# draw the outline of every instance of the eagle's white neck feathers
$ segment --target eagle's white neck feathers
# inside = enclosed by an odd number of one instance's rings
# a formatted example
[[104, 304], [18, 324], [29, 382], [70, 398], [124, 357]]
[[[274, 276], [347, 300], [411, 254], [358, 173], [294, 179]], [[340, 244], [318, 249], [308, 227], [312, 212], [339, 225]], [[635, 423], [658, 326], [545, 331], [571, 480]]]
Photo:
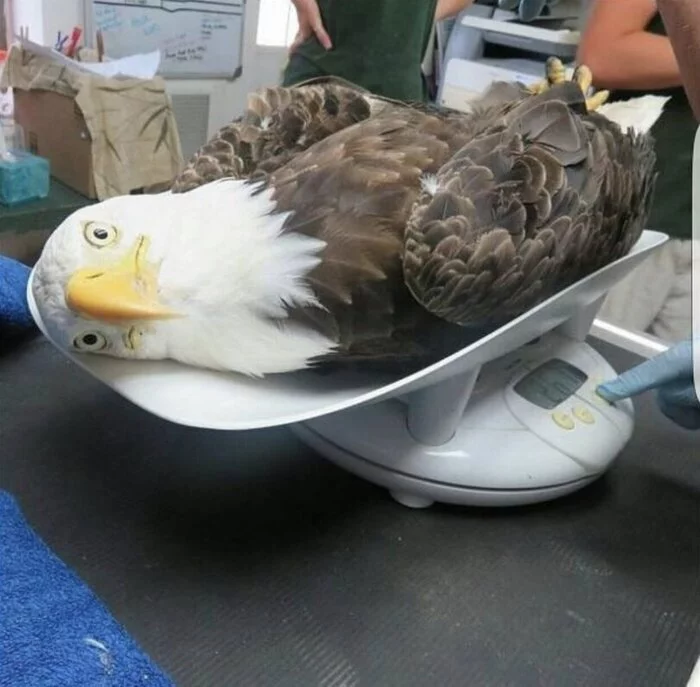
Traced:
[[[274, 211], [273, 190], [226, 178], [183, 194], [164, 194], [115, 198], [74, 213], [52, 236], [39, 263], [35, 279], [38, 300], [49, 310], [41, 316], [60, 324], [62, 343], [68, 347], [80, 331], [97, 329], [111, 341], [106, 353], [121, 357], [168, 358], [203, 367], [237, 371], [253, 376], [305, 368], [311, 359], [331, 352], [336, 343], [289, 321], [287, 307], [320, 306], [305, 277], [320, 262], [324, 242], [282, 229], [288, 215]], [[152, 239], [149, 259], [161, 265], [158, 281], [159, 295], [168, 306], [185, 317], [151, 323], [127, 323], [119, 327], [77, 318], [66, 309], [62, 290], [73, 270], [102, 261], [118, 259], [141, 233]], [[121, 241], [114, 249], [97, 251], [83, 240], [81, 228], [83, 222], [98, 220], [118, 226]], [[141, 334], [139, 348], [134, 353], [123, 348], [124, 330], [135, 325]], [[61, 293], [46, 293], [60, 288]], [[64, 312], [51, 312], [60, 307]]]
[[[317, 305], [316, 298], [304, 278], [321, 260], [320, 254], [325, 245], [322, 241], [296, 233], [283, 233], [283, 226], [290, 213], [277, 213], [272, 198], [273, 190], [228, 179], [211, 183], [184, 194], [172, 194], [165, 202], [173, 206], [179, 229], [172, 235], [161, 270], [160, 284], [165, 293], [179, 293], [186, 301], [195, 302], [206, 310], [220, 299], [220, 287], [224, 281], [229, 305], [245, 305], [261, 315], [276, 318], [285, 317], [285, 306]], [[214, 265], [217, 272], [216, 276], [212, 271]]]

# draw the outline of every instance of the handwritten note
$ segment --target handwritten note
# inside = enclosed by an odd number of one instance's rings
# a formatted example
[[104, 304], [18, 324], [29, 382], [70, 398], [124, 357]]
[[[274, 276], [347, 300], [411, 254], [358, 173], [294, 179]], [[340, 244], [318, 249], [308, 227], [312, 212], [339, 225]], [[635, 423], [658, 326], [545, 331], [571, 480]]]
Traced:
[[206, 52], [206, 46], [197, 46], [195, 47], [183, 48], [176, 50], [166, 50], [164, 57], [165, 61], [186, 62], [200, 62], [204, 59]]
[[97, 5], [95, 9], [95, 19], [98, 29], [106, 33], [116, 31], [122, 29], [124, 22], [118, 12], [116, 7], [107, 5]]
[[138, 16], [132, 17], [130, 24], [133, 29], [140, 31], [146, 36], [150, 36], [159, 32], [161, 27], [153, 18], [146, 14], [143, 14]]
[[202, 18], [201, 27], [201, 36], [202, 40], [207, 41], [212, 40], [217, 32], [227, 32], [229, 29], [229, 22], [226, 16], [207, 15]]

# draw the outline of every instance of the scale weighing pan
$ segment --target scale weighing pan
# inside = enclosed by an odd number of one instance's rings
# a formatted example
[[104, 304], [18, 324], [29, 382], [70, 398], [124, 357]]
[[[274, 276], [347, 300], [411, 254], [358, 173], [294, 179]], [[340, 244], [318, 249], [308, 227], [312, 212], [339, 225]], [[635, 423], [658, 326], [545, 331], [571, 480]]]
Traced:
[[[305, 441], [328, 458], [390, 489], [396, 498], [407, 505], [424, 506], [436, 501], [501, 505], [541, 501], [581, 487], [599, 475], [605, 466], [590, 470], [581, 478], [581, 466], [574, 463], [578, 473], [552, 486], [543, 483], [529, 487], [499, 484], [490, 489], [485, 484], [471, 490], [474, 475], [465, 475], [462, 485], [451, 469], [450, 485], [421, 475], [402, 474], [397, 464], [366, 469], [372, 457], [355, 455], [333, 437], [333, 423], [345, 419], [351, 424], [353, 412], [362, 412], [372, 405], [372, 413], [396, 415], [397, 402], [404, 410], [402, 424], [405, 435], [401, 450], [381, 445], [396, 440], [380, 433], [375, 437], [378, 453], [396, 461], [434, 454], [435, 447], [445, 446], [453, 453], [455, 436], [482, 366], [513, 353], [547, 333], [583, 345], [606, 293], [669, 238], [664, 234], [645, 230], [629, 254], [565, 289], [515, 319], [441, 361], [402, 378], [353, 371], [324, 374], [306, 371], [254, 380], [236, 374], [203, 370], [171, 361], [131, 361], [60, 350], [78, 366], [140, 408], [170, 422], [193, 427], [220, 430], [243, 431], [288, 425]], [[33, 273], [28, 284], [28, 303], [38, 327], [52, 343], [33, 296]], [[631, 435], [631, 426], [624, 432]]]

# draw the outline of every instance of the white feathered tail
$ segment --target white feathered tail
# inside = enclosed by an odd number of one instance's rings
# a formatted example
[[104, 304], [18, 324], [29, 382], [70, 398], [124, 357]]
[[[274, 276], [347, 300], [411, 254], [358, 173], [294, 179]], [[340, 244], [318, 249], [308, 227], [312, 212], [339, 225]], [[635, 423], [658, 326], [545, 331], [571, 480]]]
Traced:
[[666, 104], [670, 100], [670, 96], [645, 95], [640, 97], [604, 104], [598, 108], [596, 112], [615, 122], [625, 131], [631, 128], [638, 133], [647, 133], [660, 117]]

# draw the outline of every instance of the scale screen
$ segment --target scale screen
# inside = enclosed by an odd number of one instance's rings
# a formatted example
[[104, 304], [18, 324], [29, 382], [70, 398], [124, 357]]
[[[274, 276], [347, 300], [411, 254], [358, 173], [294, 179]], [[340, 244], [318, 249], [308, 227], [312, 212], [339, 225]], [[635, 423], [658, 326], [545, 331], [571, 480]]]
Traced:
[[588, 378], [586, 374], [572, 365], [560, 359], [551, 359], [528, 374], [514, 386], [514, 391], [528, 401], [544, 409], [551, 410], [571, 396], [585, 383]]

